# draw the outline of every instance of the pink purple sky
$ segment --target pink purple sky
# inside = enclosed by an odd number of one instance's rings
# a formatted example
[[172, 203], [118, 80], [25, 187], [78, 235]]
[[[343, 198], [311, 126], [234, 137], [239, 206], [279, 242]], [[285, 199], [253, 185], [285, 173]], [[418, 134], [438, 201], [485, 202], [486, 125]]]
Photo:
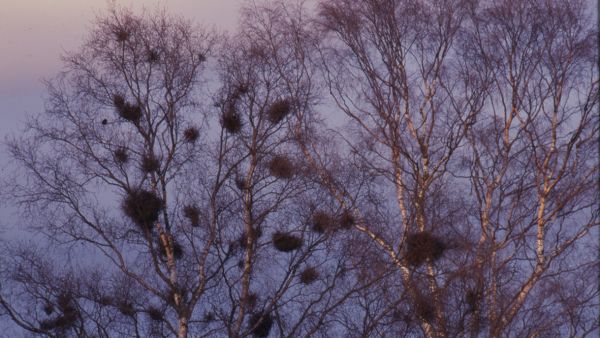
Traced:
[[[26, 115], [43, 112], [43, 98], [45, 90], [41, 80], [50, 78], [59, 72], [61, 68], [60, 56], [65, 51], [75, 50], [81, 44], [89, 29], [94, 16], [106, 11], [110, 2], [106, 0], [0, 0], [0, 69], [0, 180], [8, 170], [9, 162], [3, 142], [8, 135], [16, 135], [22, 128]], [[246, 0], [115, 0], [116, 5], [139, 9], [143, 6], [151, 10], [158, 6], [166, 8], [171, 13], [183, 16], [207, 27], [230, 31], [235, 30], [239, 9]], [[7, 236], [19, 236], [17, 232], [9, 230], [18, 227], [14, 222], [14, 209], [2, 201], [3, 188], [0, 182], [0, 238]]]
[[[61, 69], [60, 56], [63, 51], [77, 49], [91, 25], [91, 21], [95, 15], [103, 13], [109, 5], [109, 0], [0, 0], [0, 86], [0, 139], [19, 129], [19, 121], [23, 121], [25, 113], [39, 113], [43, 108], [42, 97], [45, 91], [40, 80], [51, 77]], [[143, 6], [151, 10], [159, 6], [166, 8], [171, 13], [181, 15], [209, 27], [232, 30], [236, 25], [238, 10], [244, 0], [116, 0], [115, 4], [139, 9]], [[0, 164], [5, 163], [2, 153], [0, 149]]]

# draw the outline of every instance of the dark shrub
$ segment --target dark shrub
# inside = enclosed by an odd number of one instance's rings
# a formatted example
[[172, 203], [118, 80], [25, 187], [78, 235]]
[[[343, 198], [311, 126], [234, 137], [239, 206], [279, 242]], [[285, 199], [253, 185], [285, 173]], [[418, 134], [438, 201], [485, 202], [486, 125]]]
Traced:
[[273, 324], [273, 320], [270, 314], [256, 313], [250, 317], [249, 326], [254, 336], [263, 338], [268, 336]]
[[185, 205], [183, 209], [183, 213], [185, 217], [189, 219], [192, 226], [197, 228], [200, 224], [200, 213], [199, 208], [194, 205]]
[[185, 141], [189, 143], [193, 143], [197, 141], [199, 137], [199, 130], [195, 127], [188, 127], [183, 133]]
[[273, 234], [272, 239], [274, 245], [276, 249], [282, 252], [290, 252], [299, 249], [302, 245], [302, 239], [299, 237], [291, 234], [287, 234], [282, 232], [277, 232]]
[[415, 233], [408, 236], [406, 242], [406, 258], [409, 264], [416, 266], [420, 265], [427, 261], [433, 262], [442, 256], [446, 248], [445, 243], [435, 236], [428, 232], [424, 231], [424, 232]]
[[282, 179], [291, 179], [294, 174], [294, 166], [292, 162], [286, 157], [282, 155], [276, 155], [269, 161], [268, 167], [270, 174], [275, 177]]
[[122, 208], [126, 216], [127, 216], [137, 225], [144, 230], [151, 230], [158, 219], [161, 209], [162, 211], [163, 205], [162, 200], [152, 192], [140, 189], [129, 191], [122, 204]]
[[141, 157], [140, 169], [145, 173], [149, 173], [156, 172], [160, 169], [160, 162], [155, 156], [151, 154], [148, 154]]
[[317, 271], [314, 267], [306, 267], [301, 273], [299, 277], [301, 283], [308, 285], [314, 282], [318, 279], [319, 275]]
[[271, 104], [266, 112], [267, 118], [272, 124], [276, 124], [280, 122], [288, 115], [291, 110], [291, 102], [287, 99], [279, 99]]
[[107, 125], [108, 121], [107, 119], [103, 119], [101, 122], [102, 125]]

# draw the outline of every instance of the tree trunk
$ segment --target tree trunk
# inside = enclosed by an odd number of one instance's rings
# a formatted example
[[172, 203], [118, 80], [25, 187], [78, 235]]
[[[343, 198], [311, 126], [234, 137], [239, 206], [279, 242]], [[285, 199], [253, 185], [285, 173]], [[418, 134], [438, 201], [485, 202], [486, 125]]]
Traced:
[[180, 316], [179, 321], [179, 326], [177, 338], [187, 338], [188, 328], [188, 318], [185, 316]]

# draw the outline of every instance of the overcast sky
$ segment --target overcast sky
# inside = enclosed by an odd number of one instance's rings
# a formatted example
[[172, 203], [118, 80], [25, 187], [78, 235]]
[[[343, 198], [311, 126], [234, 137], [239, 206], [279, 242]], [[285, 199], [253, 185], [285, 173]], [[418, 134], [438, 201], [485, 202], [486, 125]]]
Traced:
[[[37, 114], [43, 110], [43, 102], [44, 88], [41, 81], [54, 75], [61, 69], [60, 54], [78, 48], [90, 27], [95, 15], [105, 12], [110, 2], [106, 0], [0, 0], [0, 77], [0, 141], [20, 130], [26, 114]], [[116, 4], [139, 9], [143, 6], [152, 10], [160, 5], [172, 13], [181, 15], [209, 27], [214, 27], [224, 30], [233, 30], [236, 26], [238, 11], [244, 0], [116, 0]], [[6, 204], [2, 205], [0, 200], [0, 230], [11, 222]], [[4, 146], [0, 146], [0, 177], [7, 169], [7, 158]]]

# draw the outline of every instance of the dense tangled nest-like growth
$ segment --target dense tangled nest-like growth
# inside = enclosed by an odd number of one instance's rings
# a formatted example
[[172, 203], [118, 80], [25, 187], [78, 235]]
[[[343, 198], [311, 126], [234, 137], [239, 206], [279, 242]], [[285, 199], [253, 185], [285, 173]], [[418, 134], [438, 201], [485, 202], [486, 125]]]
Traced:
[[160, 59], [160, 55], [158, 51], [154, 49], [150, 49], [147, 53], [147, 61], [150, 63], [155, 63], [159, 61]]
[[[74, 326], [78, 318], [79, 314], [77, 307], [75, 305], [74, 301], [70, 295], [63, 293], [58, 296], [56, 300], [57, 307], [61, 311], [56, 318], [44, 320], [40, 322], [40, 329], [45, 331], [57, 329], [66, 329]], [[54, 306], [50, 304], [51, 305], [43, 310], [49, 315], [54, 312]]]
[[272, 176], [282, 179], [291, 179], [294, 175], [295, 170], [294, 169], [294, 164], [286, 156], [280, 155], [276, 155], [269, 161], [268, 166], [269, 171]]
[[287, 99], [279, 99], [272, 103], [269, 107], [266, 112], [267, 120], [273, 124], [278, 124], [290, 113], [291, 109], [291, 102]]
[[239, 83], [237, 87], [237, 92], [241, 95], [247, 94], [249, 91], [249, 85], [246, 83]]
[[136, 311], [132, 303], [131, 303], [127, 301], [122, 301], [116, 305], [119, 311], [122, 314], [126, 316], [130, 316], [130, 317], [135, 315]]
[[51, 315], [54, 311], [54, 307], [52, 303], [49, 302], [44, 305], [43, 310], [46, 315]]
[[481, 291], [476, 289], [468, 289], [465, 295], [465, 300], [468, 306], [467, 312], [472, 312], [477, 311], [479, 304], [480, 301], [482, 297]]
[[233, 104], [229, 104], [228, 107], [222, 115], [221, 122], [224, 129], [230, 133], [235, 134], [240, 132], [242, 128], [242, 122], [239, 113], [235, 110], [235, 106]]
[[302, 239], [298, 236], [282, 232], [277, 232], [273, 234], [272, 239], [274, 245], [276, 249], [282, 252], [290, 252], [299, 249], [302, 245]]
[[127, 40], [129, 38], [130, 34], [125, 28], [119, 28], [114, 31], [115, 36], [118, 42], [123, 42]]
[[408, 236], [406, 240], [406, 252], [405, 256], [408, 263], [414, 266], [419, 266], [425, 262], [433, 262], [440, 259], [446, 249], [445, 243], [437, 237], [426, 231], [423, 232], [415, 233]]
[[422, 295], [417, 295], [413, 303], [415, 314], [421, 319], [430, 322], [434, 319], [435, 313], [435, 309], [432, 303], [431, 299]]
[[[177, 260], [182, 258], [184, 254], [184, 252], [183, 248], [177, 241], [173, 240], [172, 241], [172, 248], [173, 257]], [[163, 242], [159, 242], [159, 247], [161, 256], [166, 257], [167, 257], [167, 251], [165, 247], [162, 243]]]
[[249, 322], [249, 326], [254, 336], [262, 338], [267, 337], [269, 334], [273, 324], [273, 320], [270, 314], [258, 313], [254, 313], [250, 318]]
[[310, 284], [314, 282], [318, 279], [319, 275], [318, 271], [313, 267], [307, 267], [300, 273], [299, 278], [300, 282], [306, 285]]
[[236, 177], [234, 181], [237, 188], [242, 191], [246, 189], [246, 181], [243, 177], [239, 176], [237, 177]]
[[246, 301], [246, 305], [247, 305], [249, 309], [251, 309], [255, 308], [258, 303], [258, 296], [256, 293], [250, 292], [247, 297]]
[[127, 102], [123, 96], [119, 94], [115, 94], [113, 97], [113, 103], [120, 117], [130, 122], [135, 123], [139, 122], [141, 117], [142, 113], [140, 106], [135, 104], [131, 104]]
[[193, 227], [198, 227], [200, 224], [200, 211], [198, 207], [194, 205], [188, 205], [184, 206], [183, 211], [184, 216], [188, 219]]
[[143, 230], [150, 231], [158, 219], [163, 206], [162, 200], [153, 192], [141, 189], [133, 189], [125, 197], [122, 204], [122, 208], [126, 216], [127, 216], [138, 226]]
[[186, 129], [185, 130], [183, 134], [185, 141], [189, 143], [194, 143], [198, 140], [200, 133], [199, 135], [199, 130], [195, 127], [191, 126]]
[[355, 220], [354, 216], [351, 211], [347, 210], [346, 210], [340, 215], [339, 220], [339, 224], [340, 228], [346, 230], [350, 229], [354, 226], [355, 222]]
[[[240, 237], [238, 240], [239, 247], [243, 249], [247, 248], [248, 237], [245, 231]], [[261, 237], [263, 233], [262, 227], [256, 227], [252, 229], [251, 234], [251, 235], [254, 241], [255, 240]]]
[[203, 321], [209, 323], [207, 322], [211, 322], [215, 320], [215, 316], [213, 312], [206, 312], [203, 317]]
[[330, 214], [324, 211], [318, 211], [313, 215], [312, 222], [312, 230], [318, 233], [324, 233], [329, 230], [331, 230], [334, 225], [334, 221], [330, 215]]
[[150, 173], [157, 172], [160, 168], [160, 161], [152, 154], [147, 154], [141, 157], [140, 169], [145, 173]]
[[150, 306], [146, 311], [150, 319], [154, 321], [162, 321], [164, 317], [163, 314], [163, 313], [158, 307]]
[[126, 148], [121, 147], [117, 149], [116, 149], [113, 154], [115, 160], [118, 164], [122, 164], [126, 163], [129, 159], [128, 153]]

